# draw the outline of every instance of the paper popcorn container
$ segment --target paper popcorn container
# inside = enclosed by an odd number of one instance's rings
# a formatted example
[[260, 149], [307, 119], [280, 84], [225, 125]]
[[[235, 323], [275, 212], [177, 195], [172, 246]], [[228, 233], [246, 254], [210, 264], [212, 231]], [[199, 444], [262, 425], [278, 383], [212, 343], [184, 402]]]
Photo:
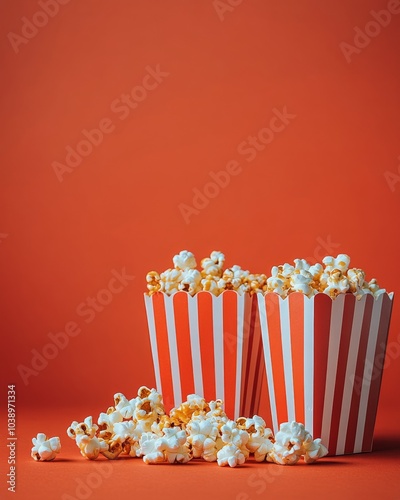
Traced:
[[371, 295], [365, 295], [358, 301], [353, 294], [341, 294], [335, 300], [320, 292], [310, 299], [300, 293], [291, 293], [286, 300], [273, 293], [258, 296], [258, 306], [264, 351], [268, 395], [266, 420], [276, 433], [280, 423], [295, 420], [304, 424], [314, 437], [321, 437], [331, 455], [338, 455], [371, 451], [387, 339], [392, 306], [393, 294], [383, 294], [376, 299]]
[[198, 394], [208, 400], [223, 399], [225, 411], [230, 418], [256, 413], [259, 406], [262, 380], [265, 372], [261, 335], [257, 311], [257, 300], [255, 296], [241, 295], [234, 291], [224, 291], [220, 296], [215, 296], [209, 292], [202, 291], [193, 296], [185, 292], [178, 292], [170, 296], [163, 293], [157, 293], [150, 296], [145, 294], [145, 302], [157, 390], [161, 393], [167, 410], [180, 405], [189, 394]]

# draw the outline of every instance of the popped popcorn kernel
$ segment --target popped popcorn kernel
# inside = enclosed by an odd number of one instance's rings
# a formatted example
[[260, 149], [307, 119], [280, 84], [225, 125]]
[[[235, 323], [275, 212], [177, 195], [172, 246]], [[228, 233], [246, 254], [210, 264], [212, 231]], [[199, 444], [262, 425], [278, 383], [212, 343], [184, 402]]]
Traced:
[[67, 430], [67, 434], [70, 438], [74, 439], [82, 455], [86, 458], [92, 460], [96, 459], [101, 452], [108, 451], [108, 444], [104, 439], [96, 436], [98, 426], [92, 422], [92, 417], [90, 416], [80, 423], [73, 421]]
[[202, 273], [203, 277], [210, 275], [220, 277], [222, 276], [223, 265], [225, 260], [224, 254], [218, 251], [213, 251], [210, 256], [201, 260]]
[[146, 278], [147, 286], [150, 295], [157, 292], [161, 290], [161, 282], [160, 284], [161, 279], [159, 274], [155, 271], [150, 271], [152, 272], [147, 273]]
[[183, 271], [187, 270], [194, 269], [198, 266], [197, 265], [194, 255], [190, 252], [186, 250], [182, 250], [181, 252], [173, 257], [173, 263], [175, 268]]
[[267, 461], [276, 463], [282, 465], [292, 465], [297, 463], [303, 455], [306, 464], [310, 464], [316, 461], [317, 459], [327, 455], [328, 451], [319, 438], [314, 440], [309, 432], [305, 428], [303, 424], [294, 421], [284, 423], [280, 425], [280, 429], [276, 434], [272, 450], [267, 454]]
[[38, 433], [36, 438], [32, 438], [32, 442], [33, 446], [31, 450], [31, 457], [36, 461], [51, 461], [55, 459], [57, 454], [61, 452], [61, 447], [60, 438], [58, 437], [47, 438], [47, 436], [43, 433]]

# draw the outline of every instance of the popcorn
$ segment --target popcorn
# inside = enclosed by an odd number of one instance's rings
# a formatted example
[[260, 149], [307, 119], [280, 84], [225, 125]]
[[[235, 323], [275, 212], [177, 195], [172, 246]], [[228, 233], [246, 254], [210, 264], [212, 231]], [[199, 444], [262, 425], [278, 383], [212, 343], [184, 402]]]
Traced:
[[202, 273], [203, 277], [209, 275], [221, 277], [222, 273], [223, 266], [225, 259], [224, 253], [217, 251], [213, 251], [210, 256], [210, 258], [205, 258], [201, 260]]
[[386, 293], [386, 290], [384, 289], [380, 289], [376, 279], [372, 279], [368, 284], [368, 288], [375, 298], [384, 293]]
[[77, 421], [73, 421], [67, 431], [68, 436], [73, 439], [75, 439], [75, 441], [80, 450], [81, 454], [86, 458], [92, 460], [96, 459], [101, 452], [109, 451], [107, 442], [102, 438], [96, 436], [96, 431], [98, 430], [98, 426], [92, 422], [92, 417], [90, 416], [85, 418], [84, 422], [78, 423]]
[[301, 292], [309, 297], [315, 294], [315, 289], [311, 285], [313, 279], [311, 273], [302, 269], [298, 271], [291, 275], [290, 280], [290, 285], [292, 290], [296, 292], [297, 291]]
[[143, 457], [143, 461], [148, 464], [153, 464], [163, 462], [165, 461], [164, 454], [163, 452], [158, 450], [159, 437], [151, 432], [144, 432], [140, 439], [140, 453]]
[[160, 450], [163, 450], [165, 458], [168, 463], [186, 463], [191, 460], [192, 456], [188, 446], [186, 445], [187, 437], [186, 432], [178, 427], [173, 427], [164, 429], [164, 433], [165, 437], [161, 438], [159, 446]]
[[339, 254], [336, 258], [329, 256], [325, 257], [322, 261], [325, 265], [325, 270], [328, 272], [332, 271], [335, 269], [337, 269], [344, 273], [347, 271], [350, 261], [350, 257], [348, 255], [344, 254]]
[[173, 259], [174, 267], [183, 271], [188, 270], [195, 269], [197, 265], [194, 255], [190, 252], [186, 250], [182, 250], [179, 254], [174, 256]]
[[334, 298], [340, 293], [346, 293], [349, 289], [349, 282], [347, 278], [343, 274], [339, 269], [333, 269], [329, 274], [326, 281], [326, 287], [323, 291], [323, 293], [327, 294]]
[[160, 274], [155, 271], [149, 272], [146, 277], [147, 286], [149, 295], [160, 291], [170, 295], [178, 291], [185, 291], [192, 296], [201, 291], [207, 291], [218, 297], [224, 290], [233, 290], [241, 295], [247, 293], [251, 295], [255, 293], [275, 293], [285, 299], [292, 292], [300, 292], [310, 298], [317, 293], [325, 293], [333, 299], [344, 293], [352, 293], [359, 299], [366, 294], [371, 294], [376, 298], [381, 294], [386, 293], [386, 289], [381, 289], [374, 279], [369, 282], [365, 282], [365, 273], [360, 269], [354, 268], [349, 270], [350, 258], [347, 254], [340, 254], [336, 257], [330, 256], [325, 257], [322, 262], [311, 265], [304, 259], [294, 259], [294, 265], [287, 263], [277, 266], [273, 266], [269, 278], [264, 274], [255, 274], [243, 269], [238, 264], [224, 270], [225, 255], [218, 251], [213, 251], [210, 256], [201, 260], [201, 271], [196, 270], [196, 260], [193, 254], [185, 249], [173, 257], [174, 269], [168, 269]]
[[231, 467], [235, 467], [242, 464], [247, 460], [240, 448], [231, 443], [226, 445], [218, 452], [217, 457], [217, 461], [219, 466], [224, 466], [228, 465]]
[[246, 446], [249, 439], [248, 433], [244, 430], [238, 428], [236, 422], [229, 420], [221, 428], [221, 438], [224, 443], [227, 443], [217, 452], [217, 461], [219, 466], [229, 465], [231, 467], [235, 467], [244, 463], [249, 456], [249, 452]]
[[189, 448], [186, 443], [187, 439], [186, 432], [178, 427], [171, 428], [165, 428], [163, 437], [159, 437], [152, 433], [144, 433], [140, 441], [140, 451], [143, 456], [143, 462], [150, 464], [154, 464], [163, 462], [174, 463], [186, 463], [191, 460], [192, 457]]
[[[117, 459], [121, 454], [133, 457], [142, 457], [146, 464], [171, 463], [186, 463], [194, 458], [216, 463], [220, 466], [235, 467], [244, 463], [251, 453], [257, 462], [267, 461], [279, 464], [294, 464], [303, 456], [305, 463], [312, 463], [329, 453], [319, 439], [313, 439], [301, 423], [294, 422], [282, 424], [274, 440], [271, 429], [267, 428], [264, 420], [259, 416], [255, 415], [251, 418], [240, 417], [235, 421], [230, 420], [223, 409], [223, 403], [220, 399], [208, 402], [201, 396], [192, 394], [178, 407], [165, 414], [161, 394], [154, 389], [143, 386], [139, 388], [137, 397], [129, 400], [121, 393], [116, 393], [114, 397], [115, 406], [109, 407], [105, 413], [100, 413], [97, 425], [93, 423], [92, 417], [86, 417], [83, 422], [73, 421], [67, 431], [68, 436], [75, 440], [83, 457], [92, 460], [97, 459], [100, 454], [109, 459]], [[60, 450], [59, 437], [48, 440], [43, 433], [33, 439], [32, 457], [36, 460], [52, 460]]]
[[160, 274], [160, 291], [164, 292], [168, 294], [171, 294], [179, 290], [179, 284], [182, 279], [182, 271], [178, 269], [169, 269]]
[[313, 440], [310, 434], [306, 439], [303, 444], [304, 454], [304, 459], [305, 463], [310, 464], [315, 462], [316, 460], [325, 456], [328, 454], [328, 450], [322, 443], [320, 438]]
[[222, 440], [216, 440], [219, 436], [219, 428], [217, 420], [215, 417], [208, 418], [203, 415], [197, 415], [191, 419], [186, 428], [188, 434], [188, 442], [192, 447], [194, 458], [203, 458], [207, 461], [217, 461], [217, 453], [223, 444]]
[[161, 281], [161, 279], [159, 274], [155, 271], [150, 271], [146, 276], [147, 287], [149, 291], [150, 294], [156, 293], [156, 292], [160, 291], [161, 287], [160, 279]]
[[259, 416], [256, 415], [251, 418], [240, 418], [236, 421], [238, 428], [246, 430], [250, 436], [246, 446], [249, 452], [254, 454], [254, 458], [258, 463], [264, 461], [267, 455], [273, 448], [273, 437], [272, 430], [266, 427], [265, 421]]
[[280, 424], [280, 429], [275, 436], [275, 442], [272, 449], [267, 456], [268, 461], [283, 465], [289, 464], [290, 465], [297, 463], [301, 456], [303, 455], [306, 463], [312, 463], [323, 456], [327, 455], [328, 451], [319, 439], [314, 440], [310, 434], [305, 428], [303, 424], [295, 422]]
[[198, 270], [194, 269], [188, 269], [183, 271], [182, 278], [177, 289], [186, 291], [193, 295], [201, 290], [201, 284], [202, 278], [201, 274]]
[[216, 277], [211, 275], [207, 275], [206, 277], [201, 280], [202, 289], [205, 291], [209, 291], [215, 295], [219, 295], [220, 291]]
[[182, 403], [179, 407], [171, 410], [170, 414], [172, 419], [175, 420], [176, 424], [184, 427], [191, 419], [194, 416], [199, 415], [203, 415], [210, 411], [210, 407], [207, 403], [205, 399], [195, 394], [187, 396], [187, 401]]
[[[136, 398], [129, 400], [121, 393], [116, 393], [114, 396], [114, 403], [116, 411], [122, 416], [122, 418], [128, 419], [132, 417], [135, 411], [138, 400], [138, 398]], [[123, 419], [119, 420], [120, 421]]]
[[55, 459], [57, 454], [61, 452], [61, 446], [59, 437], [53, 437], [49, 439], [47, 437], [44, 433], [38, 433], [36, 438], [32, 438], [32, 442], [33, 446], [31, 450], [31, 456], [34, 460], [39, 461], [51, 461]]

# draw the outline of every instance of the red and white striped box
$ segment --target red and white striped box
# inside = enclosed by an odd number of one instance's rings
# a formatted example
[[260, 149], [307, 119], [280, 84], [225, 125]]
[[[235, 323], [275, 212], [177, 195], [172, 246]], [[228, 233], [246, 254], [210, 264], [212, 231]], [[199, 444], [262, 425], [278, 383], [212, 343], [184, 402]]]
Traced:
[[258, 295], [258, 306], [264, 350], [268, 395], [266, 420], [276, 432], [280, 423], [295, 420], [304, 424], [314, 437], [320, 437], [332, 456], [371, 451], [388, 333], [393, 299], [393, 294], [382, 294], [376, 299], [369, 294], [358, 300], [351, 294], [343, 294], [334, 299], [321, 292], [311, 298], [297, 292], [283, 299], [275, 294]]
[[224, 291], [220, 296], [215, 296], [209, 292], [201, 291], [193, 296], [183, 291], [169, 296], [161, 292], [144, 296], [148, 323], [157, 390], [161, 393], [167, 410], [178, 406], [186, 399], [187, 395], [196, 393], [208, 400], [223, 399], [225, 411], [230, 418], [253, 414], [258, 411], [261, 392], [261, 385], [265, 372], [261, 335], [257, 311], [257, 300], [255, 296], [241, 295], [234, 291]]

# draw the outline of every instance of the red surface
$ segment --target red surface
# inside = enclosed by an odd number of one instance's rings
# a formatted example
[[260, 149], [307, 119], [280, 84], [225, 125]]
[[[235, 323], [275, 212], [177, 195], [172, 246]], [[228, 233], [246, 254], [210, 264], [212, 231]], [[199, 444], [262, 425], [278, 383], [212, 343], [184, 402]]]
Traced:
[[[374, 452], [357, 455], [325, 458], [312, 465], [301, 463], [294, 466], [281, 466], [266, 463], [258, 464], [252, 460], [243, 466], [232, 469], [196, 459], [184, 465], [147, 465], [140, 459], [127, 458], [110, 461], [102, 458], [95, 461], [88, 461], [81, 456], [74, 442], [68, 438], [65, 431], [72, 419], [81, 419], [94, 408], [81, 408], [50, 409], [33, 412], [20, 412], [17, 431], [18, 435], [17, 498], [39, 500], [44, 498], [53, 499], [72, 500], [66, 495], [82, 500], [87, 493], [87, 498], [100, 499], [114, 498], [119, 495], [139, 497], [173, 499], [189, 495], [191, 499], [212, 498], [247, 500], [261, 498], [268, 495], [303, 499], [320, 498], [322, 491], [324, 498], [333, 499], [339, 496], [346, 498], [398, 498], [399, 479], [398, 474], [400, 454], [400, 433], [394, 425], [395, 431], [388, 432], [387, 422], [379, 418]], [[33, 461], [30, 457], [30, 439], [40, 430], [45, 430], [52, 435], [59, 435], [62, 443], [62, 452], [54, 462], [42, 463]], [[87, 491], [78, 488], [83, 484], [94, 485]], [[7, 495], [2, 485], [2, 498], [14, 498], [11, 494]]]
[[[1, 107], [0, 246], [2, 352], [0, 400], [3, 413], [7, 383], [16, 383], [20, 430], [18, 496], [34, 499], [33, 489], [52, 499], [74, 491], [74, 479], [97, 465], [73, 460], [64, 437], [65, 461], [39, 465], [26, 459], [29, 439], [39, 431], [61, 434], [72, 419], [106, 408], [116, 391], [132, 395], [141, 384], [154, 385], [143, 298], [145, 272], [170, 268], [172, 255], [186, 247], [200, 259], [216, 248], [227, 254], [227, 262], [267, 274], [272, 266], [301, 256], [316, 260], [328, 253], [348, 252], [354, 265], [364, 269], [390, 291], [400, 292], [398, 220], [400, 197], [398, 124], [400, 66], [398, 58], [400, 14], [379, 14], [386, 26], [369, 38], [356, 33], [375, 30], [371, 22], [382, 9], [400, 10], [393, 0], [349, 0], [328, 4], [318, 1], [244, 0], [218, 16], [212, 1], [192, 2], [181, 0], [147, 2], [90, 0], [63, 4], [49, 20], [14, 50], [8, 34], [21, 34], [25, 19], [43, 22], [37, 0], [1, 3], [0, 10]], [[379, 451], [371, 455], [330, 459], [320, 466], [287, 468], [267, 488], [271, 493], [313, 484], [325, 491], [394, 497], [400, 482], [394, 471], [398, 461], [399, 437], [396, 430], [399, 418], [398, 383], [400, 376], [400, 313], [395, 300], [378, 413]], [[179, 492], [188, 474], [196, 492], [212, 490], [231, 498], [242, 491], [257, 498], [256, 487], [249, 486], [253, 469], [221, 470], [211, 465], [176, 468], [155, 468], [124, 461], [93, 498], [105, 498], [123, 486]], [[91, 153], [58, 177], [52, 165], [66, 162], [67, 150], [75, 149], [90, 131], [100, 128]], [[0, 457], [5, 458], [5, 419], [2, 412]], [[342, 43], [353, 44], [355, 35], [359, 46], [346, 58]], [[137, 99], [130, 108], [120, 102], [132, 89]], [[217, 193], [213, 179], [217, 175], [222, 186]], [[277, 118], [286, 108], [289, 119]], [[59, 416], [48, 412], [66, 407]], [[139, 87], [147, 86], [145, 100]], [[44, 350], [51, 359], [39, 359]], [[141, 479], [136, 467], [148, 475]], [[62, 347], [54, 348], [55, 338]]]

